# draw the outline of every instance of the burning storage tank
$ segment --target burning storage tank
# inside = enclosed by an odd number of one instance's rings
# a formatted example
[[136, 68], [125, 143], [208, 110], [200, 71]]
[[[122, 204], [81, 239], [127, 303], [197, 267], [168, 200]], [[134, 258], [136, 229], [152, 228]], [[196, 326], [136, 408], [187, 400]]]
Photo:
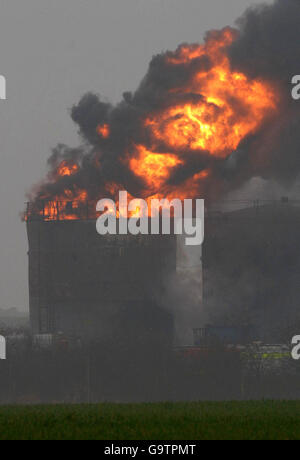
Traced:
[[214, 327], [206, 328], [206, 338], [214, 335], [222, 339], [228, 334], [230, 339], [243, 329], [243, 340], [248, 341], [250, 337], [268, 343], [286, 343], [296, 334], [299, 322], [300, 242], [299, 236], [300, 228], [300, 202], [283, 197], [281, 201], [255, 201], [251, 206], [242, 209], [230, 210], [223, 204], [223, 212], [211, 212], [206, 219], [206, 236], [203, 248], [203, 258], [204, 308], [208, 316], [208, 320]]
[[[172, 340], [172, 317], [161, 305], [166, 277], [176, 273], [176, 237], [159, 235], [140, 236], [124, 235], [112, 235], [100, 236], [96, 231], [95, 219], [89, 219], [87, 206], [85, 215], [78, 213], [77, 218], [68, 220], [64, 217], [60, 218], [59, 213], [52, 214], [50, 219], [46, 211], [41, 215], [33, 214], [29, 204], [27, 215], [27, 227], [29, 246], [29, 290], [31, 322], [33, 334], [55, 334], [59, 333], [86, 338], [109, 338], [131, 333], [136, 336], [155, 335], [164, 340]], [[69, 203], [70, 208], [75, 204]]]
[[[72, 305], [72, 320], [68, 327], [74, 331], [76, 323], [83, 329], [82, 311], [88, 312], [101, 303], [102, 317], [107, 310], [109, 318], [113, 315], [114, 305], [135, 304], [151, 302], [158, 292], [159, 299], [162, 280], [161, 271], [175, 272], [175, 257], [168, 246], [176, 243], [174, 238], [134, 237], [106, 238], [98, 238], [94, 228], [95, 215], [85, 208], [85, 203], [95, 204], [102, 196], [115, 201], [120, 190], [127, 190], [131, 198], [181, 200], [203, 198], [210, 204], [217, 201], [255, 177], [273, 178], [284, 183], [292, 182], [298, 175], [299, 168], [298, 112], [292, 98], [286, 99], [286, 82], [290, 81], [291, 67], [282, 72], [282, 64], [278, 65], [276, 48], [262, 60], [261, 52], [270, 38], [273, 44], [273, 31], [266, 26], [276, 20], [276, 37], [285, 34], [285, 25], [281, 25], [282, 13], [278, 5], [269, 11], [273, 21], [257, 16], [258, 25], [264, 23], [267, 34], [258, 40], [259, 53], [245, 63], [243, 58], [249, 55], [245, 44], [252, 43], [248, 28], [210, 30], [201, 44], [182, 44], [174, 51], [167, 51], [153, 57], [146, 74], [135, 92], [124, 92], [120, 102], [114, 106], [93, 93], [86, 93], [71, 110], [71, 117], [77, 127], [82, 142], [75, 149], [59, 143], [48, 160], [48, 172], [45, 180], [33, 187], [29, 196], [36, 209], [27, 216], [30, 247], [30, 300], [34, 331], [64, 330], [64, 311]], [[56, 221], [46, 219], [53, 206]], [[109, 290], [111, 299], [116, 299], [109, 307], [105, 297]], [[294, 7], [289, 9], [290, 19], [295, 17]], [[58, 202], [69, 202], [62, 210]], [[257, 64], [259, 71], [253, 73], [253, 63]], [[251, 13], [245, 20], [252, 19], [256, 16]], [[47, 206], [38, 206], [42, 201]], [[91, 313], [91, 323], [95, 324]]]

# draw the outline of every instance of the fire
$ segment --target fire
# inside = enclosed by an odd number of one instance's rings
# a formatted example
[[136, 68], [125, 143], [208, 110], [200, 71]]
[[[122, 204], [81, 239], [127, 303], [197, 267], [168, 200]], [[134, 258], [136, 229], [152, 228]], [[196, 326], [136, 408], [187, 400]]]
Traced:
[[39, 211], [39, 215], [43, 217], [43, 220], [47, 221], [56, 220], [77, 220], [79, 213], [85, 217], [88, 215], [87, 203], [88, 195], [86, 190], [76, 189], [72, 192], [66, 189], [63, 194], [55, 196], [51, 200], [51, 201], [47, 199], [43, 200], [41, 196], [41, 208]]
[[97, 133], [103, 138], [106, 139], [110, 136], [110, 128], [108, 124], [104, 124], [102, 125], [98, 125], [97, 129]]
[[[201, 155], [205, 152], [212, 157], [224, 159], [237, 149], [243, 139], [257, 131], [265, 119], [275, 111], [277, 99], [273, 88], [269, 83], [251, 79], [243, 74], [232, 71], [229, 59], [226, 53], [226, 47], [232, 43], [235, 37], [235, 32], [228, 28], [216, 37], [212, 35], [204, 45], [183, 45], [174, 53], [169, 53], [166, 59], [169, 65], [174, 67], [185, 65], [204, 56], [210, 56], [210, 69], [196, 70], [182, 87], [173, 88], [170, 92], [170, 104], [165, 108], [150, 114], [145, 118], [143, 125], [151, 140], [151, 148], [141, 145], [137, 146], [138, 155], [132, 157], [129, 161], [130, 169], [138, 176], [144, 179], [147, 189], [158, 191], [165, 186], [170, 176], [172, 169], [185, 164], [184, 152], [190, 152], [196, 155]], [[185, 194], [196, 196], [201, 182], [209, 176], [210, 172], [206, 170], [202, 170], [183, 183], [178, 187], [167, 187], [168, 196], [175, 196], [184, 198]], [[173, 95], [186, 96], [193, 93], [190, 103], [173, 104]], [[158, 149], [162, 147], [171, 153], [160, 153]]]
[[145, 128], [149, 131], [154, 147], [159, 143], [164, 143], [167, 148], [180, 152], [188, 150], [199, 154], [203, 150], [216, 157], [225, 158], [237, 149], [242, 140], [257, 130], [265, 119], [276, 107], [276, 97], [270, 83], [254, 80], [241, 73], [233, 72], [225, 49], [234, 39], [234, 33], [229, 29], [225, 29], [217, 41], [213, 36], [203, 45], [189, 47], [186, 45], [180, 48], [172, 57], [168, 56], [168, 62], [173, 66], [179, 66], [205, 55], [209, 55], [210, 61], [210, 68], [196, 71], [185, 85], [171, 90], [176, 94], [193, 94], [194, 101], [188, 103], [172, 105], [147, 117], [145, 121]]
[[61, 177], [66, 176], [70, 176], [74, 174], [78, 171], [79, 168], [77, 164], [73, 162], [69, 162], [64, 160], [64, 161], [61, 162], [57, 169], [57, 175]]
[[[272, 82], [253, 78], [232, 68], [228, 48], [236, 38], [237, 32], [230, 28], [219, 31], [211, 32], [202, 45], [182, 45], [175, 51], [162, 54], [153, 65], [136, 94], [124, 96], [124, 101], [114, 108], [110, 106], [101, 119], [105, 104], [99, 108], [99, 121], [91, 127], [87, 121], [95, 118], [97, 102], [92, 96], [91, 117], [88, 112], [81, 131], [92, 147], [80, 164], [76, 161], [64, 160], [49, 174], [50, 182], [41, 187], [35, 199], [38, 211], [33, 213], [41, 215], [47, 220], [59, 218], [63, 220], [95, 217], [95, 203], [105, 196], [116, 199], [119, 190], [128, 190], [132, 195], [138, 192], [146, 201], [152, 198], [205, 198], [205, 190], [211, 192], [218, 181], [219, 165], [238, 149], [243, 141], [258, 133], [278, 110], [280, 100]], [[87, 201], [93, 210], [92, 214], [84, 211]], [[133, 215], [139, 216], [141, 210], [138, 206]], [[98, 134], [97, 141], [93, 145], [94, 134]]]
[[136, 157], [130, 158], [129, 162], [130, 168], [135, 174], [145, 180], [148, 188], [158, 190], [163, 185], [170, 174], [170, 170], [183, 163], [183, 161], [175, 155], [171, 154], [167, 154], [155, 153], [148, 150], [142, 145], [138, 145], [137, 147], [138, 156]]

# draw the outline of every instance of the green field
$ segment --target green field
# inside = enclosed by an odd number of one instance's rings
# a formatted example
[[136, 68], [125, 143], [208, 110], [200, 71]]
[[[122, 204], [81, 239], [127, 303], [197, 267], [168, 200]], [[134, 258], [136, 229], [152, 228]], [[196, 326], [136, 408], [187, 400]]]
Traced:
[[48, 440], [71, 439], [75, 440], [88, 439], [111, 440], [194, 440], [227, 439], [274, 440], [278, 439], [289, 440], [300, 439], [300, 401], [294, 402], [268, 402], [174, 403], [150, 404], [110, 404], [67, 406], [6, 406], [0, 408], [0, 440]]

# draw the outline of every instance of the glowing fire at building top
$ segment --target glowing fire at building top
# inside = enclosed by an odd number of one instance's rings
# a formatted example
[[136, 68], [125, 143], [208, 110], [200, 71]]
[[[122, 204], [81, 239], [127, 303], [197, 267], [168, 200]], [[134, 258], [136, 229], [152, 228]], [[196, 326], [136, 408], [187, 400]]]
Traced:
[[227, 159], [247, 141], [250, 159], [252, 146], [248, 139], [259, 133], [272, 117], [276, 114], [279, 98], [271, 82], [261, 79], [255, 79], [233, 69], [227, 52], [239, 33], [230, 27], [209, 33], [203, 45], [182, 45], [174, 52], [168, 52], [154, 58], [147, 74], [135, 94], [125, 94], [122, 102], [115, 107], [99, 101], [98, 97], [88, 93], [72, 111], [72, 118], [79, 125], [81, 135], [91, 144], [88, 149], [70, 149], [65, 146], [58, 146], [49, 162], [51, 168], [46, 181], [32, 192], [30, 199], [32, 204], [26, 218], [40, 215], [46, 220], [51, 220], [59, 215], [61, 219], [71, 220], [83, 215], [82, 209], [89, 203], [89, 217], [95, 217], [95, 204], [101, 197], [116, 198], [119, 190], [127, 190], [132, 197], [140, 196], [145, 199], [166, 197], [183, 199], [199, 197], [213, 199], [221, 195], [224, 188], [228, 188], [228, 177], [224, 180], [224, 171]]

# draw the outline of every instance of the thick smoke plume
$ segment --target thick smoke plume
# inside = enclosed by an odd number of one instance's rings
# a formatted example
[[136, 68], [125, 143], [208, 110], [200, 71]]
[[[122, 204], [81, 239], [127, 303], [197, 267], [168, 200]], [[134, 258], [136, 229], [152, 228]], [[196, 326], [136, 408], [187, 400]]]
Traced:
[[[61, 144], [55, 148], [48, 162], [50, 171], [47, 180], [33, 190], [30, 199], [36, 203], [40, 213], [39, 202], [60, 201], [92, 202], [104, 197], [116, 198], [118, 190], [126, 190], [133, 196], [144, 198], [155, 197], [203, 198], [215, 200], [238, 188], [253, 177], [272, 178], [286, 185], [296, 180], [300, 169], [300, 105], [293, 101], [290, 94], [292, 76], [299, 73], [300, 53], [299, 43], [300, 5], [299, 0], [277, 0], [272, 6], [262, 5], [249, 9], [237, 22], [237, 27], [207, 32], [204, 44], [183, 44], [174, 52], [166, 52], [153, 57], [146, 75], [135, 93], [124, 93], [122, 101], [114, 106], [102, 101], [97, 95], [88, 93], [72, 108], [71, 115], [83, 140], [83, 146], [73, 150]], [[75, 210], [63, 210], [65, 216], [73, 217]]]
[[300, 2], [296, 0], [278, 0], [272, 5], [262, 5], [248, 10], [237, 22], [239, 29], [239, 38], [230, 48], [230, 58], [233, 66], [253, 78], [265, 78], [274, 82], [281, 97], [281, 104], [278, 108], [277, 115], [272, 124], [256, 142], [256, 146], [247, 162], [253, 165], [253, 175], [258, 175], [262, 177], [275, 179], [287, 186], [292, 184], [299, 174], [300, 170], [300, 104], [291, 98], [291, 78], [300, 73], [300, 52], [298, 32], [300, 21]]

